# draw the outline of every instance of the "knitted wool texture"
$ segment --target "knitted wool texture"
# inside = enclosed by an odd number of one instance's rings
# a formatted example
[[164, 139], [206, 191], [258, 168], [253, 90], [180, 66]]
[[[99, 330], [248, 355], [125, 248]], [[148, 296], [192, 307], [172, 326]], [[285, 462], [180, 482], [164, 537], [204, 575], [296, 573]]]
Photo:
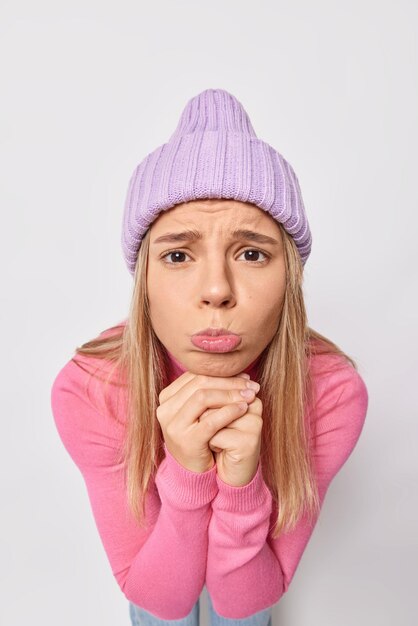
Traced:
[[171, 208], [180, 203], [203, 198], [217, 198], [232, 199], [253, 204], [267, 212], [284, 227], [294, 240], [304, 265], [311, 251], [312, 239], [298, 180], [292, 167], [279, 152], [257, 137], [248, 115], [239, 101], [230, 93], [222, 89], [208, 89], [189, 100], [181, 115], [177, 128], [168, 141], [146, 156], [135, 169], [130, 179], [124, 207], [122, 235], [121, 239], [123, 255], [129, 271], [133, 276], [141, 242], [148, 228], [161, 212]]

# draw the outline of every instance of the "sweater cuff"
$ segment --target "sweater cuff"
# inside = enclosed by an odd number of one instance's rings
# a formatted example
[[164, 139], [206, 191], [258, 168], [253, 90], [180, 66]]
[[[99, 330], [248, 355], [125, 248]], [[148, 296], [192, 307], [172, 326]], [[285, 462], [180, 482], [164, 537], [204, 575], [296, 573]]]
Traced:
[[160, 465], [156, 480], [157, 486], [161, 487], [161, 481], [164, 481], [164, 493], [172, 503], [177, 505], [180, 503], [191, 505], [191, 508], [197, 508], [209, 504], [216, 496], [218, 489], [216, 478], [216, 464], [210, 469], [205, 472], [195, 472], [188, 469], [181, 465], [169, 451], [164, 442], [165, 457]]
[[272, 495], [265, 482], [262, 473], [261, 464], [259, 460], [256, 474], [248, 484], [240, 487], [233, 486], [226, 483], [216, 474], [216, 480], [218, 487], [218, 493], [212, 504], [213, 510], [220, 510], [236, 512], [247, 512], [266, 505], [271, 506], [272, 502]]

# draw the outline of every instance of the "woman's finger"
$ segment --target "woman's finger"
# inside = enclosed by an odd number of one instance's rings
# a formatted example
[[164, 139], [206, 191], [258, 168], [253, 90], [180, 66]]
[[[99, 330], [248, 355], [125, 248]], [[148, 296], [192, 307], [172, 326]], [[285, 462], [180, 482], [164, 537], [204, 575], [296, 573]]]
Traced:
[[[164, 404], [163, 413], [168, 416], [177, 414], [178, 413], [185, 417], [184, 407], [191, 397], [200, 398], [199, 405], [201, 412], [192, 417], [190, 413], [183, 421], [187, 424], [195, 421], [207, 408], [217, 408], [223, 404], [216, 403], [216, 399], [212, 397], [215, 404], [203, 404], [201, 395], [209, 402], [209, 396], [204, 392], [220, 390], [228, 393], [223, 395], [224, 403], [240, 401], [246, 398], [238, 394], [228, 395], [234, 391], [244, 390], [248, 389], [247, 385], [248, 381], [244, 378], [240, 377], [217, 377], [197, 375], [192, 375], [192, 377], [183, 381], [183, 385], [178, 384], [176, 393], [173, 391], [170, 396], [167, 395], [161, 404]], [[253, 400], [254, 396], [248, 399]], [[219, 402], [223, 402], [220, 397]]]
[[[177, 395], [166, 402], [163, 409], [159, 408], [160, 419], [167, 427], [171, 421], [175, 421], [176, 428], [185, 431], [194, 423], [209, 409], [219, 409], [227, 405], [236, 404], [244, 402], [247, 406], [247, 399], [241, 393], [242, 389], [238, 388], [234, 389], [207, 389], [199, 387], [192, 392], [190, 396], [186, 396], [185, 400], [176, 396], [181, 396], [182, 391], [181, 389]], [[204, 421], [212, 419], [213, 413], [207, 415]], [[174, 403], [178, 403], [178, 409], [175, 408]], [[253, 394], [251, 399], [255, 399]]]
[[232, 421], [224, 427], [215, 433], [213, 437], [208, 442], [209, 448], [214, 449], [215, 447], [224, 450], [245, 448], [245, 446], [256, 448], [260, 439], [262, 427], [262, 421], [259, 416], [252, 414], [248, 410], [245, 414]]
[[196, 437], [208, 443], [216, 434], [218, 432], [241, 417], [247, 411], [248, 407], [247, 403], [241, 403], [239, 402], [225, 405], [218, 409], [214, 410], [202, 421], [196, 424]]
[[159, 395], [159, 400], [160, 404], [162, 404], [173, 395], [186, 384], [196, 376], [196, 375], [189, 371], [186, 371], [176, 379], [169, 385], [162, 390]]
[[[186, 384], [195, 378], [197, 375], [189, 371], [186, 371], [169, 385], [163, 389], [159, 395], [159, 400], [160, 404], [167, 401], [171, 397], [175, 394]], [[244, 380], [249, 380], [250, 376], [246, 372], [242, 372], [234, 377], [226, 377], [227, 380], [231, 380], [233, 378], [241, 378]], [[205, 377], [208, 378], [219, 378], [217, 377]]]

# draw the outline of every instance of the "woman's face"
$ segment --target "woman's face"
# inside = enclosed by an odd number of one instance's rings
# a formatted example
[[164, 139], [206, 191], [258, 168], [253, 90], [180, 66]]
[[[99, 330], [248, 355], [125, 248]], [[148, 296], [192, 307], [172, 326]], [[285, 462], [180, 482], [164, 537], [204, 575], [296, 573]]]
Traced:
[[[280, 318], [286, 285], [284, 250], [279, 225], [270, 215], [252, 204], [223, 199], [205, 199], [179, 204], [172, 209], [162, 212], [150, 228], [150, 242], [147, 272], [147, 286], [152, 326], [159, 339], [169, 352], [188, 370], [196, 374], [219, 376], [234, 376], [241, 372], [261, 354], [275, 334]], [[228, 352], [209, 352], [191, 342], [191, 336], [208, 327], [226, 329], [240, 336], [241, 343]], [[178, 235], [185, 232], [196, 235], [193, 239]], [[233, 234], [236, 229], [252, 232]], [[165, 235], [165, 241], [157, 241]]]

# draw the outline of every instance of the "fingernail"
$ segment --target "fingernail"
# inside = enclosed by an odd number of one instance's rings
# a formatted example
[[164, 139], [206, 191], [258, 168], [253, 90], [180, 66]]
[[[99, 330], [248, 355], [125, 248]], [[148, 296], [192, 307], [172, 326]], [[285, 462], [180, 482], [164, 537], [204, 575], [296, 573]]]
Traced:
[[252, 389], [258, 392], [260, 388], [260, 384], [254, 381], [249, 380], [246, 384], [246, 386], [250, 389]]
[[250, 375], [244, 372], [241, 373], [236, 376], [248, 379], [250, 379]]

